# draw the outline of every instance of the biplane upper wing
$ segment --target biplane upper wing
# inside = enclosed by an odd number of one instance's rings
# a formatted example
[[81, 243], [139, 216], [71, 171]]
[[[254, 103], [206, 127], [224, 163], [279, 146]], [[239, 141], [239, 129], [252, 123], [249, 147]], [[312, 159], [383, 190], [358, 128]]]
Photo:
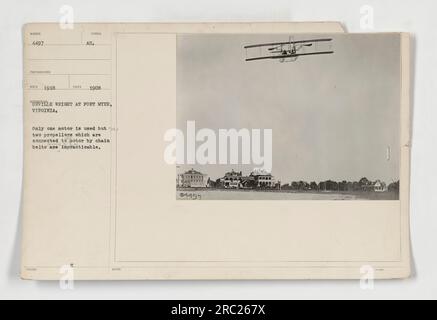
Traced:
[[267, 43], [251, 45], [244, 46], [245, 49], [255, 48], [259, 47], [274, 46], [284, 45], [291, 44], [300, 44], [309, 43], [324, 42], [328, 42], [334, 40], [330, 38], [325, 38], [323, 39], [319, 39], [305, 40], [291, 41], [283, 42], [271, 43]]

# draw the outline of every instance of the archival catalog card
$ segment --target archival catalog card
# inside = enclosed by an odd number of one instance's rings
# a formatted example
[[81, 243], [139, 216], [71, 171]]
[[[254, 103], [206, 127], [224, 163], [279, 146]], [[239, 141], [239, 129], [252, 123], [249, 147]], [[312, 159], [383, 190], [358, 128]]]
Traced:
[[338, 23], [226, 23], [222, 24], [28, 24], [23, 27], [24, 55], [24, 166], [22, 279], [53, 280], [72, 276], [75, 280], [136, 279], [359, 279], [366, 276], [387, 279], [408, 277], [410, 273], [409, 212], [410, 113], [409, 106], [409, 34], [346, 34]]

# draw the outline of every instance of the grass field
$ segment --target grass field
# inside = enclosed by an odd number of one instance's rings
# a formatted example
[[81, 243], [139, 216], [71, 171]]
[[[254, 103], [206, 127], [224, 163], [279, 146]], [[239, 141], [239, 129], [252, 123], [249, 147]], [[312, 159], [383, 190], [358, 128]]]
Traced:
[[399, 197], [397, 192], [384, 192], [380, 193], [374, 192], [307, 192], [285, 191], [273, 190], [275, 191], [256, 190], [227, 190], [217, 189], [186, 188], [182, 189], [177, 189], [177, 199], [184, 200], [335, 200], [398, 200]]

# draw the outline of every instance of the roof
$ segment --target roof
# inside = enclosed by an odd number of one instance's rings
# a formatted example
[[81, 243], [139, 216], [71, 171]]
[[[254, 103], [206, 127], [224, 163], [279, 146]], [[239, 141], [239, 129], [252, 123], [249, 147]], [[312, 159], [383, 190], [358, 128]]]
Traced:
[[228, 176], [242, 176], [242, 172], [237, 172], [233, 170], [230, 172], [225, 173], [225, 177]]
[[259, 169], [254, 169], [251, 174], [251, 176], [272, 176], [272, 174], [266, 170], [265, 169], [257, 168]]
[[197, 171], [193, 169], [190, 170], [185, 172], [184, 174], [197, 175], [195, 174], [199, 175], [203, 175], [202, 173]]

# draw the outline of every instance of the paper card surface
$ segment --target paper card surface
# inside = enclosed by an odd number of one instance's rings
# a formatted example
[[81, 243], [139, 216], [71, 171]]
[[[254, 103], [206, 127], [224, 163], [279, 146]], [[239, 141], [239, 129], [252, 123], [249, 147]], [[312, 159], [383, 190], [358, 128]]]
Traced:
[[236, 23], [232, 24], [75, 24], [73, 29], [62, 29], [58, 24], [31, 24], [24, 27], [25, 176], [24, 180], [22, 277], [26, 279], [58, 279], [67, 275], [77, 279], [356, 279], [364, 277], [387, 278], [408, 277], [410, 270], [409, 235], [409, 36], [405, 34], [345, 34], [338, 23]]

